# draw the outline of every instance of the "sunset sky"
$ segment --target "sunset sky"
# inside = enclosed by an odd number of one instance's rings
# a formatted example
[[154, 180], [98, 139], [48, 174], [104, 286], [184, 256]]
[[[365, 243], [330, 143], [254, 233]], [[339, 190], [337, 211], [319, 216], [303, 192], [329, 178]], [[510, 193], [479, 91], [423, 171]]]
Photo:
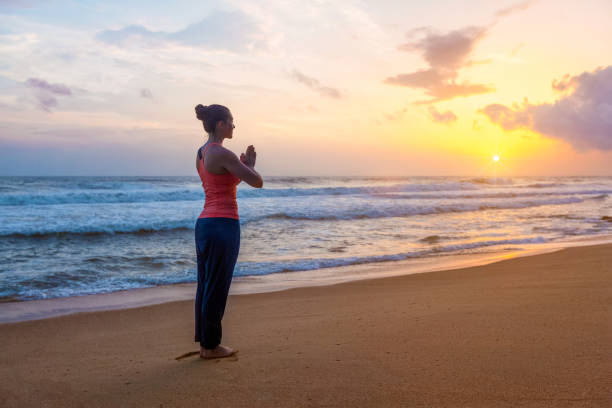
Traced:
[[194, 175], [195, 150], [205, 141], [205, 134], [194, 112], [195, 105], [218, 103], [230, 107], [236, 124], [234, 138], [224, 144], [238, 154], [252, 143], [258, 151], [257, 169], [264, 175], [506, 175], [612, 175], [612, 2], [608, 0], [470, 1], [280, 1], [68, 1], [4, 0], [0, 2], [0, 175]]

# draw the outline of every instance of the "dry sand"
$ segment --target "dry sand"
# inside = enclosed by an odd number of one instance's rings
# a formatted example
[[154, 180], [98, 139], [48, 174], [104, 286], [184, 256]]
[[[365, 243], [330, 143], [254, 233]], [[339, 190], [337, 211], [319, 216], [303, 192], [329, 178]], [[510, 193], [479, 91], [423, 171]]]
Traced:
[[0, 325], [0, 407], [182, 407], [275, 407], [324, 406], [443, 407], [612, 407], [612, 244], [564, 249], [558, 252], [508, 260], [484, 266], [267, 293], [230, 296], [224, 322], [224, 343], [241, 350], [235, 358], [209, 361], [192, 356], [176, 361], [176, 357], [199, 348], [193, 340], [193, 301], [182, 301], [131, 309], [87, 313]]

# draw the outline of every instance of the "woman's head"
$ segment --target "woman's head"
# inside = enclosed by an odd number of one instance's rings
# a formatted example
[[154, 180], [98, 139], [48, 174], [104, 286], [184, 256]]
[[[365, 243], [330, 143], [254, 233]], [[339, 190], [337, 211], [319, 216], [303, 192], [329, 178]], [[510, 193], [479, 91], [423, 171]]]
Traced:
[[200, 104], [195, 107], [196, 117], [203, 122], [204, 128], [207, 133], [229, 138], [231, 138], [233, 129], [234, 128], [232, 115], [228, 108], [222, 105], [214, 104], [206, 106]]

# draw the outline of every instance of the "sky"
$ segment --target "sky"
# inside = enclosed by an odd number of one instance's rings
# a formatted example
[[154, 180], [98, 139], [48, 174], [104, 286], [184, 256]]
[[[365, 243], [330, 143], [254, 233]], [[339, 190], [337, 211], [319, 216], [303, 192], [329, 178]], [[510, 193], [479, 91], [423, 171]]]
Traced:
[[612, 175], [612, 13], [610, 0], [406, 1], [288, 0], [162, 1], [0, 0], [0, 175], [151, 175], [195, 175], [194, 154], [208, 138], [194, 112], [195, 105], [223, 104], [231, 110], [236, 126], [233, 139], [223, 144], [238, 155], [252, 143], [257, 151], [257, 169], [263, 176], [319, 176], [342, 175], [397, 176], [521, 176]]

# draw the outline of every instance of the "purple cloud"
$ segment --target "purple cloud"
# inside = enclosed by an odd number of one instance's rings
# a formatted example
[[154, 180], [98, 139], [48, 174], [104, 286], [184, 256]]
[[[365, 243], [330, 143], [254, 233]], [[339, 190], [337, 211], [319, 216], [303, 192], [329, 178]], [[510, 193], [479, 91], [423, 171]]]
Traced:
[[41, 109], [47, 112], [51, 112], [51, 108], [57, 107], [58, 103], [58, 102], [56, 98], [52, 96], [46, 95], [39, 95], [41, 96], [37, 96], [38, 104]]
[[43, 90], [47, 91], [53, 94], [62, 95], [72, 95], [71, 90], [66, 86], [62, 84], [56, 83], [58, 84], [51, 84], [44, 80], [36, 78], [29, 78], [25, 83], [32, 88]]
[[432, 119], [434, 122], [449, 125], [457, 121], [457, 116], [451, 111], [439, 112], [435, 107], [431, 106], [428, 109]]
[[342, 97], [342, 95], [340, 91], [334, 88], [322, 85], [317, 79], [307, 76], [296, 70], [291, 73], [292, 78], [305, 85], [315, 91], [325, 96], [338, 99]]
[[522, 105], [515, 104], [511, 107], [498, 104], [489, 105], [478, 111], [505, 130], [528, 129], [544, 135], [566, 141], [579, 150], [593, 149], [612, 150], [612, 66], [598, 68], [591, 72], [585, 72], [576, 76], [565, 75], [562, 79], [553, 81], [552, 87], [561, 93], [559, 99], [553, 103], [535, 104], [529, 104], [526, 99]]
[[25, 82], [28, 87], [33, 88], [36, 99], [37, 99], [39, 108], [47, 112], [51, 112], [51, 108], [58, 107], [58, 102], [54, 95], [71, 96], [72, 92], [66, 85], [58, 83], [52, 84], [42, 79], [36, 78], [30, 78]]

